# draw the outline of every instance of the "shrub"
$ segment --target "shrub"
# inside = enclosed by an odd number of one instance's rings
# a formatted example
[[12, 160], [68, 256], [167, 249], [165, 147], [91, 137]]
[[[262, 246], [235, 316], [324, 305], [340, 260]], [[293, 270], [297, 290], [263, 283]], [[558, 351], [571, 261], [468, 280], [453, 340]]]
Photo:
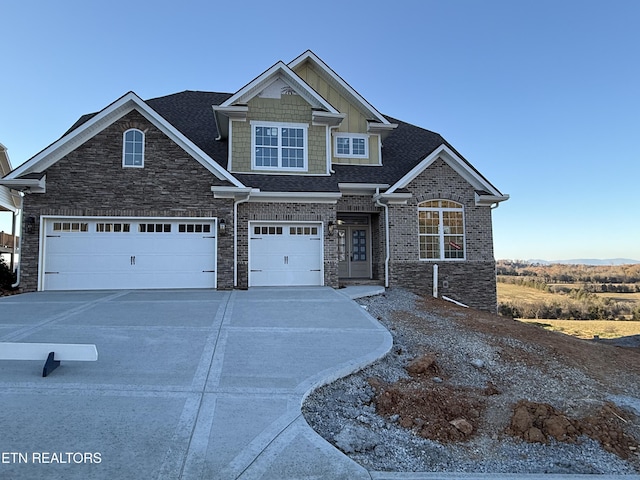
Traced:
[[0, 260], [0, 289], [11, 289], [11, 285], [15, 283], [16, 279], [16, 275], [11, 270], [2, 257]]

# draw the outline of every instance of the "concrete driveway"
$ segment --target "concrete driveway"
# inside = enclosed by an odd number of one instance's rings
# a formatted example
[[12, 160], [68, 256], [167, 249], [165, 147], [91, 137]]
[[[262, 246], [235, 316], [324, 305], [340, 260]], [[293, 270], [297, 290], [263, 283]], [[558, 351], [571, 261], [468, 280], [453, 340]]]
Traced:
[[99, 355], [98, 362], [65, 362], [47, 378], [41, 378], [42, 361], [0, 361], [0, 478], [21, 479], [205, 479], [370, 478], [368, 473], [314, 433], [301, 416], [300, 406], [306, 394], [316, 386], [345, 375], [384, 355], [393, 344], [389, 333], [354, 302], [331, 288], [269, 288], [227, 292], [206, 290], [165, 291], [42, 292], [0, 298], [0, 342], [96, 343]]

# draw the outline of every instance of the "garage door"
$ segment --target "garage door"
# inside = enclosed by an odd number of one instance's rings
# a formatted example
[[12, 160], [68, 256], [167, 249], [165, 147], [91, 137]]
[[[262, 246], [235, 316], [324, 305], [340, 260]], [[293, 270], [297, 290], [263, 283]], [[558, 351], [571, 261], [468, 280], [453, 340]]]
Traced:
[[323, 258], [322, 226], [318, 223], [307, 224], [287, 223], [250, 223], [249, 258], [249, 286], [294, 286], [323, 285], [323, 272], [322, 268]]
[[193, 288], [216, 288], [216, 219], [171, 219], [111, 218], [45, 218], [44, 225], [43, 268], [41, 272], [42, 290]]

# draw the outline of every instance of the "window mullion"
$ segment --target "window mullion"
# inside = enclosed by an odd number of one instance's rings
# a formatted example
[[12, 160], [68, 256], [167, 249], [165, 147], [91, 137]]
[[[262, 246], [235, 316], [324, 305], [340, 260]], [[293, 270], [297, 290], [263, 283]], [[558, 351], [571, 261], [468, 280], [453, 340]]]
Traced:
[[445, 235], [444, 228], [444, 211], [441, 209], [438, 210], [439, 218], [439, 231], [440, 253], [440, 259], [445, 259], [445, 243], [444, 239]]

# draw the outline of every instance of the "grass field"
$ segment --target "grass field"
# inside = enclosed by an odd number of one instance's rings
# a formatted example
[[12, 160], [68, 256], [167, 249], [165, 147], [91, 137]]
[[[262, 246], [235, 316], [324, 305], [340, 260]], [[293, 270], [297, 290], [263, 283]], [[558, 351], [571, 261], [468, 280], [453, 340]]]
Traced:
[[521, 320], [525, 322], [536, 324], [549, 330], [556, 331], [581, 338], [587, 339], [591, 339], [595, 336], [602, 338], [615, 338], [634, 335], [640, 335], [640, 321], [617, 321], [595, 320]]
[[[539, 325], [547, 329], [586, 339], [591, 339], [595, 336], [602, 338], [614, 338], [633, 335], [640, 335], [640, 321], [612, 320], [565, 320], [543, 319], [519, 319], [522, 321]], [[552, 293], [521, 285], [497, 283], [498, 303], [517, 302], [527, 303], [560, 301], [567, 296], [556, 293]], [[640, 293], [600, 293], [596, 296], [610, 298], [617, 302], [640, 305]]]
[[[547, 292], [533, 288], [519, 285], [497, 282], [497, 289], [498, 301], [503, 302], [519, 300], [528, 302], [541, 301], [560, 300], [565, 297], [560, 294]], [[616, 302], [635, 303], [640, 306], [640, 293], [612, 293], [596, 293], [597, 297], [610, 298]]]
[[497, 282], [497, 293], [499, 302], [504, 302], [517, 300], [529, 302], [549, 300], [553, 300], [555, 298], [563, 298], [558, 294], [547, 292], [533, 288], [519, 285]]

